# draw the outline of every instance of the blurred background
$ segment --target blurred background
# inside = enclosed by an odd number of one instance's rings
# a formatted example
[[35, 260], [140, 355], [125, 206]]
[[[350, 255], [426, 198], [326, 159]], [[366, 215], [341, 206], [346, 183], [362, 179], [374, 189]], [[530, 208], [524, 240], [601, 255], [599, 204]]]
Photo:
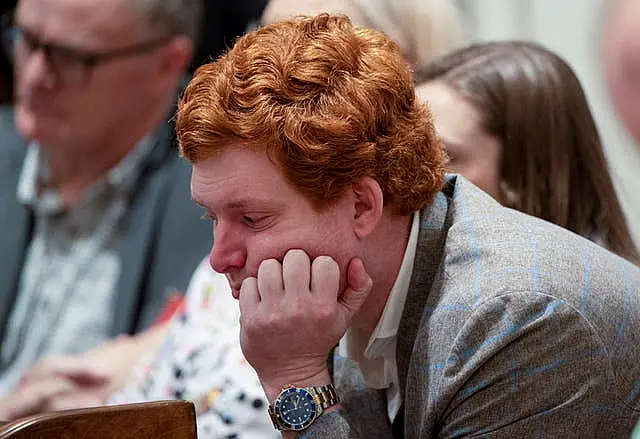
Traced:
[[[211, 225], [192, 201], [188, 190], [191, 168], [177, 153], [172, 121], [178, 96], [195, 68], [217, 57], [247, 30], [293, 15], [329, 11], [347, 13], [354, 24], [381, 29], [394, 39], [414, 71], [418, 99], [430, 103], [436, 126], [450, 157], [448, 165], [506, 205], [565, 227], [640, 265], [640, 256], [631, 241], [640, 241], [640, 0], [137, 0], [21, 0], [17, 23], [12, 23], [16, 0], [1, 0], [0, 9], [0, 131], [0, 419], [6, 420], [43, 410], [156, 399], [203, 397], [220, 394], [210, 380], [250, 369], [237, 346], [229, 350], [203, 322], [238, 321], [236, 315], [200, 318], [198, 313], [227, 312], [208, 298], [216, 281], [205, 256], [211, 247]], [[260, 396], [239, 399], [237, 418], [262, 429], [255, 437], [274, 432], [265, 412], [260, 384], [238, 374], [237, 382], [257, 384], [256, 389], [237, 390], [235, 381], [225, 389], [235, 394]], [[74, 371], [62, 391], [56, 387], [62, 374], [47, 359], [58, 355], [90, 375], [106, 364], [110, 367], [93, 381]], [[227, 413], [222, 421], [215, 405], [207, 406], [208, 417], [199, 415], [199, 431], [225, 430], [223, 437], [235, 437]], [[632, 9], [615, 9], [628, 23], [612, 20], [605, 33], [605, 17], [613, 1]], [[186, 357], [179, 338], [195, 333], [203, 335]], [[460, 48], [467, 42], [520, 41]], [[594, 117], [607, 156], [611, 179], [593, 123]], [[237, 345], [236, 324], [220, 323], [229, 331]], [[626, 38], [612, 36], [611, 30], [627, 29]], [[580, 80], [581, 88], [570, 69], [555, 54], [568, 62]], [[187, 308], [182, 305], [201, 301], [207, 306]], [[127, 62], [105, 65], [123, 56]], [[592, 112], [586, 108], [582, 87]], [[138, 3], [148, 9], [130, 9]]]
[[601, 36], [606, 0], [482, 0], [458, 0], [470, 39], [477, 41], [520, 39], [532, 40], [543, 44], [567, 60], [577, 74], [585, 90], [598, 125], [610, 163], [612, 175], [636, 243], [640, 243], [640, 154], [629, 134], [622, 125], [612, 106], [604, 81], [602, 63]]
[[[610, 163], [612, 175], [636, 243], [640, 243], [640, 156], [632, 138], [622, 125], [612, 106], [603, 77], [601, 38], [606, 0], [482, 0], [451, 0], [457, 3], [463, 15], [465, 30], [470, 41], [521, 39], [531, 40], [541, 43], [565, 58], [575, 70], [585, 89], [598, 125]], [[205, 0], [204, 33], [194, 63], [194, 67], [215, 57], [250, 25], [257, 23], [268, 0], [239, 0], [234, 2]], [[11, 66], [4, 55], [0, 59], [0, 90], [10, 89], [11, 75]], [[0, 12], [11, 11], [17, 1], [9, 0], [0, 4]], [[0, 101], [7, 101], [11, 97], [6, 93], [0, 93]]]

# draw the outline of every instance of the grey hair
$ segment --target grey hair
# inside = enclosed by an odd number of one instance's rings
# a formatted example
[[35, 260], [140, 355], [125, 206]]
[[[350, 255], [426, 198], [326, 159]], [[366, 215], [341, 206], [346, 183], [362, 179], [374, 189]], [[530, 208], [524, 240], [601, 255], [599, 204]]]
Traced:
[[161, 35], [184, 35], [190, 38], [194, 43], [198, 42], [200, 36], [201, 30], [204, 2], [206, 0], [136, 0], [133, 2], [148, 24], [151, 32]]

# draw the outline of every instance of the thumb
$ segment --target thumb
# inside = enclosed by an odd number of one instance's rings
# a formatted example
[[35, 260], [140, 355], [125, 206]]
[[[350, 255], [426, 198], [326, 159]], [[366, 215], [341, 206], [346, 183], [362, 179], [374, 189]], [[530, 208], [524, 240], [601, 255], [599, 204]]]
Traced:
[[362, 260], [358, 258], [353, 258], [350, 262], [347, 271], [347, 287], [343, 293], [339, 296], [338, 301], [345, 309], [351, 317], [359, 310], [367, 298], [372, 289], [373, 283], [371, 278], [365, 269]]

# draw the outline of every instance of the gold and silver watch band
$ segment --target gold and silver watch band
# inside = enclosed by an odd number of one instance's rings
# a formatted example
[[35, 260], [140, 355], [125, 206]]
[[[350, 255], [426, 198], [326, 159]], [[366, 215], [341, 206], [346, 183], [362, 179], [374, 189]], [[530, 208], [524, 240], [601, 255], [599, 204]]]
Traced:
[[318, 402], [322, 410], [337, 404], [339, 403], [339, 398], [335, 387], [332, 383], [327, 385], [321, 386], [308, 387], [305, 389], [315, 394]]

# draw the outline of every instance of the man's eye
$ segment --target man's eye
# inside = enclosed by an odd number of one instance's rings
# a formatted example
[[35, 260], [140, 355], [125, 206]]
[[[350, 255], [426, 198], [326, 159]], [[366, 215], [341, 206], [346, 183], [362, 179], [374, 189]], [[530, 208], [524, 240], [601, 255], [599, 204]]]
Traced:
[[247, 224], [251, 225], [256, 224], [259, 220], [259, 218], [258, 217], [248, 216], [244, 215], [246, 216], [243, 216], [243, 221]]
[[265, 222], [268, 217], [266, 216], [244, 215], [243, 214], [242, 219], [242, 220], [245, 224], [249, 226], [256, 227], [261, 225], [265, 223]]
[[62, 64], [67, 64], [82, 63], [83, 59], [82, 55], [78, 52], [72, 49], [65, 48], [61, 47], [50, 47], [50, 56], [58, 62]]

